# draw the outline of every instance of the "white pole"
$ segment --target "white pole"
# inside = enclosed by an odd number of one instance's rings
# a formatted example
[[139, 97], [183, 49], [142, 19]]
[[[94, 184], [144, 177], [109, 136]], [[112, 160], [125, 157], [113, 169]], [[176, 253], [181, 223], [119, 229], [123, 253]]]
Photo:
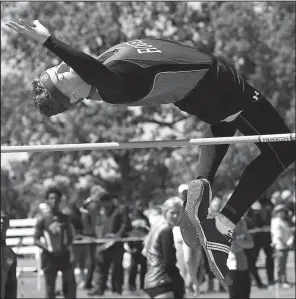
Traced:
[[273, 142], [296, 141], [296, 133], [290, 133], [288, 134], [258, 135], [248, 136], [244, 136], [209, 138], [186, 139], [174, 140], [143, 141], [120, 142], [95, 143], [73, 144], [61, 144], [39, 145], [15, 146], [1, 146], [1, 153], [31, 152], [41, 152], [64, 151], [98, 150], [107, 149], [125, 149], [148, 148], [178, 147], [197, 145], [226, 144], [245, 143]]

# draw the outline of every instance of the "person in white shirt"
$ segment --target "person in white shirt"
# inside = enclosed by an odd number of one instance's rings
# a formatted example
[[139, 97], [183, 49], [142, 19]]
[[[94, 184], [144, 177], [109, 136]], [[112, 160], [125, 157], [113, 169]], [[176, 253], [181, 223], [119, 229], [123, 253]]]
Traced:
[[287, 217], [288, 213], [286, 207], [282, 204], [278, 204], [274, 209], [274, 216], [271, 221], [271, 226], [272, 244], [275, 250], [275, 257], [278, 268], [277, 274], [280, 287], [285, 288], [289, 288], [292, 286], [287, 282], [286, 267], [289, 249], [293, 246], [294, 238], [292, 229], [290, 225]]

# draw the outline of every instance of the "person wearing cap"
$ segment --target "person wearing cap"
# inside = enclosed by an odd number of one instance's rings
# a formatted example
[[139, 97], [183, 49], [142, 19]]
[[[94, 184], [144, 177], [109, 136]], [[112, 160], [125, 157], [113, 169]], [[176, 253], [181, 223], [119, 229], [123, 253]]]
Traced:
[[277, 264], [277, 276], [280, 287], [285, 288], [289, 288], [292, 286], [288, 283], [287, 278], [286, 267], [288, 256], [289, 251], [292, 247], [294, 242], [294, 238], [292, 229], [289, 222], [288, 215], [287, 207], [283, 204], [278, 204], [273, 211], [273, 217], [271, 221], [271, 228], [272, 244], [274, 248], [275, 252], [275, 261]]
[[16, 255], [10, 247], [6, 243], [6, 234], [9, 227], [9, 213], [1, 207], [1, 298], [6, 299], [13, 299], [17, 298], [17, 259]]
[[[5, 23], [9, 28], [33, 39], [63, 60], [61, 64], [46, 70], [38, 79], [33, 81], [31, 89], [36, 106], [43, 115], [50, 116], [55, 115], [71, 109], [86, 98], [103, 101], [113, 105], [134, 106], [154, 106], [171, 103], [181, 110], [197, 117], [208, 125], [203, 137], [233, 137], [238, 129], [243, 135], [257, 135], [291, 133], [283, 118], [265, 97], [248, 83], [231, 67], [218, 58], [194, 48], [176, 42], [154, 38], [145, 38], [122, 43], [109, 49], [96, 58], [73, 48], [55, 37], [50, 31], [37, 20], [33, 22], [33, 27], [20, 18], [19, 22], [11, 21]], [[221, 144], [201, 146], [197, 177], [189, 186], [187, 201], [180, 225], [183, 238], [189, 247], [203, 246], [213, 272], [226, 289], [230, 282], [224, 281], [228, 270], [226, 263], [232, 240], [232, 235], [236, 225], [248, 209], [264, 191], [268, 189], [282, 172], [286, 170], [296, 159], [296, 142], [257, 142], [260, 153], [245, 169], [233, 193], [225, 206], [214, 219], [207, 219], [207, 212], [212, 193], [211, 187], [219, 167], [229, 148], [229, 144]], [[218, 246], [208, 247], [209, 242]], [[293, 141], [292, 137], [286, 141]]]

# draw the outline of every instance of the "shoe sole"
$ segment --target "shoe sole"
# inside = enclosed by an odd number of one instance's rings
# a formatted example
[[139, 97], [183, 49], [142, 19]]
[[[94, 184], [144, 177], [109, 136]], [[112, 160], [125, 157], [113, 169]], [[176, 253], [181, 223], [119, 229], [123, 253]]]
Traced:
[[[194, 180], [189, 184], [186, 205], [180, 221], [180, 226], [182, 237], [184, 241], [189, 247], [194, 248], [198, 248], [201, 244], [205, 251], [209, 264], [210, 269], [220, 282], [225, 289], [228, 290], [228, 284], [226, 284], [225, 280], [219, 269], [214, 261], [214, 258], [211, 251], [206, 248], [207, 240], [205, 236], [198, 217], [198, 209], [200, 205], [202, 196], [204, 191], [204, 185], [201, 180]], [[209, 189], [209, 201], [212, 195], [210, 187]]]
[[[189, 183], [188, 189], [186, 205], [182, 214], [180, 222], [180, 228], [183, 239], [187, 246], [191, 248], [200, 248], [200, 243], [199, 238], [196, 232], [196, 228], [199, 222], [198, 218], [196, 217], [201, 201], [203, 195], [205, 190], [204, 184], [201, 179], [199, 180], [195, 180]], [[211, 191], [209, 187], [209, 198], [211, 198]], [[206, 212], [207, 213], [208, 209]]]

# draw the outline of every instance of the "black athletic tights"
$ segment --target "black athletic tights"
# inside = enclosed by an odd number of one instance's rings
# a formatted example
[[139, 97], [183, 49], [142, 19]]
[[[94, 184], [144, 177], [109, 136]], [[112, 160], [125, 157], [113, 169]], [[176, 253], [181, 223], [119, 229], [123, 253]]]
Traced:
[[[245, 169], [242, 174], [238, 184], [223, 210], [220, 212], [234, 223], [237, 224], [247, 210], [272, 184], [280, 174], [296, 160], [296, 141], [290, 142], [270, 142], [256, 143], [261, 152]], [[290, 131], [282, 118], [265, 97], [261, 97], [255, 101], [234, 120], [231, 122], [222, 122], [216, 125], [211, 125], [206, 133], [204, 137], [226, 137], [233, 136], [237, 130], [246, 135], [277, 134], [290, 133]], [[212, 185], [216, 173], [230, 145], [207, 145], [201, 147], [201, 151], [198, 168], [198, 177], [206, 177]], [[253, 88], [249, 84], [247, 88]]]

